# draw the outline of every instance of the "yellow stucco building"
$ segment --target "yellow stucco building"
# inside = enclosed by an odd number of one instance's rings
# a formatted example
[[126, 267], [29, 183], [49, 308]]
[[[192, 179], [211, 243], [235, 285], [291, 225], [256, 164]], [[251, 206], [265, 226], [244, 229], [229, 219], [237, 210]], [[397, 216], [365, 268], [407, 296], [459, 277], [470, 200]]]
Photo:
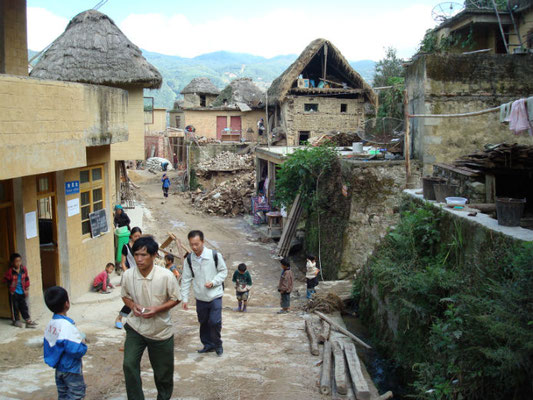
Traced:
[[[66, 52], [75, 61], [90, 56], [76, 39], [93, 40], [94, 35], [82, 33], [94, 28], [102, 36], [115, 29], [114, 23], [101, 13], [89, 11], [76, 16], [70, 23], [66, 31], [42, 57], [29, 78], [27, 55], [26, 2], [22, 0], [0, 2], [0, 142], [0, 255], [0, 273], [7, 271], [10, 252], [22, 253], [24, 263], [28, 268], [31, 283], [29, 299], [30, 309], [34, 315], [44, 309], [42, 290], [53, 285], [63, 285], [74, 299], [88, 291], [93, 277], [109, 262], [113, 261], [114, 246], [112, 216], [112, 207], [116, 201], [115, 164], [117, 160], [143, 158], [144, 139], [142, 87], [155, 87], [162, 82], [159, 73], [143, 59], [132, 64], [127, 77], [113, 77], [104, 63], [97, 59], [100, 70], [81, 79], [83, 71], [73, 71], [63, 59]], [[0, 290], [0, 317], [11, 317], [6, 287]], [[123, 63], [129, 55], [126, 50], [101, 48], [102, 55], [111, 54]], [[74, 44], [68, 49], [62, 48], [60, 39], [69, 35]], [[125, 38], [115, 44], [119, 47], [131, 43]], [[132, 44], [134, 50], [141, 51]]]

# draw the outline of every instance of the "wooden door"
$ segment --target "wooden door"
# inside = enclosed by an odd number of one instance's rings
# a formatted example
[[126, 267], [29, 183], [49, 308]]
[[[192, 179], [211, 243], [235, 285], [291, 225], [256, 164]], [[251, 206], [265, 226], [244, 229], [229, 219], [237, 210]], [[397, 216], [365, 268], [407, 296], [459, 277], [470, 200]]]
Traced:
[[[0, 268], [0, 279], [3, 279], [3, 277], [9, 267], [9, 258], [12, 253], [15, 252], [15, 231], [12, 190], [12, 181], [0, 181]], [[8, 291], [6, 286], [2, 285], [0, 288], [0, 317], [11, 318], [11, 314]]]
[[225, 116], [217, 116], [216, 125], [217, 126], [216, 129], [217, 138], [218, 140], [222, 140], [222, 133], [227, 127], [227, 117]]
[[239, 116], [231, 116], [230, 121], [230, 126], [232, 135], [239, 135], [239, 140], [241, 135], [242, 129], [241, 117]]
[[37, 212], [41, 262], [42, 284], [44, 290], [52, 286], [59, 285], [59, 254], [57, 230], [57, 209], [56, 204], [55, 181], [53, 173], [37, 176]]

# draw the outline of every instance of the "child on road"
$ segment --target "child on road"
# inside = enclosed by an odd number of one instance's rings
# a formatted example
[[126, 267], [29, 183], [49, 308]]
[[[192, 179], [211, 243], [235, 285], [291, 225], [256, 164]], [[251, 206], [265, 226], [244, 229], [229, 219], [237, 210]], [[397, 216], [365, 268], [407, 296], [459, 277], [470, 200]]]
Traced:
[[311, 299], [312, 295], [316, 292], [314, 288], [318, 285], [318, 276], [319, 270], [316, 266], [316, 257], [312, 255], [307, 255], [306, 272], [307, 294], [307, 299]]
[[105, 294], [110, 293], [109, 288], [113, 289], [114, 287], [110, 281], [110, 275], [113, 271], [115, 269], [115, 265], [112, 263], [107, 263], [105, 270], [98, 274], [95, 278], [93, 282], [93, 290], [100, 293]]
[[291, 269], [289, 259], [283, 258], [280, 262], [283, 270], [280, 279], [278, 287], [278, 291], [281, 296], [281, 309], [277, 314], [284, 314], [289, 312], [290, 306], [290, 295], [293, 289], [293, 274]]
[[26, 299], [29, 292], [30, 281], [27, 269], [22, 263], [22, 259], [21, 255], [17, 253], [13, 253], [10, 257], [10, 262], [9, 267], [4, 276], [4, 281], [8, 286], [12, 317], [12, 325], [22, 328], [24, 326], [20, 321], [19, 312], [26, 323], [26, 328], [34, 328], [37, 324], [31, 320], [29, 313]]
[[82, 372], [82, 358], [88, 349], [82, 334], [77, 328], [73, 320], [67, 317], [67, 312], [70, 307], [69, 299], [67, 291], [63, 288], [58, 286], [54, 286], [46, 290], [44, 296], [46, 305], [54, 314], [51, 320], [47, 326], [44, 333], [44, 360], [48, 365], [56, 370], [55, 376], [58, 395], [58, 400], [74, 400], [85, 398], [86, 387]]
[[168, 174], [164, 173], [161, 180], [162, 184], [162, 188], [163, 192], [165, 198], [168, 198], [168, 194], [169, 188], [171, 184], [170, 180], [167, 175]]
[[179, 280], [180, 276], [179, 270], [178, 269], [174, 263], [174, 256], [170, 254], [166, 254], [164, 258], [165, 262], [165, 267], [171, 271], [173, 273], [177, 280]]
[[232, 281], [235, 285], [236, 291], [236, 295], [238, 303], [238, 309], [235, 311], [242, 312], [247, 312], [247, 303], [249, 296], [249, 292], [252, 285], [252, 281], [250, 273], [247, 271], [247, 267], [244, 263], [238, 264], [238, 269], [233, 273]]

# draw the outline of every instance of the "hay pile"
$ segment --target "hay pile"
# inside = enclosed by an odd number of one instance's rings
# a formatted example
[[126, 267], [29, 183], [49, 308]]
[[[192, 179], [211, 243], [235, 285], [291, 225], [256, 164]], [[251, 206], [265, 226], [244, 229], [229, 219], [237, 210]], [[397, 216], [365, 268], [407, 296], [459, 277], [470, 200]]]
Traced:
[[329, 314], [338, 311], [342, 311], [344, 308], [344, 303], [340, 297], [334, 293], [330, 292], [324, 293], [315, 293], [304, 308], [307, 312], [311, 312], [318, 311]]

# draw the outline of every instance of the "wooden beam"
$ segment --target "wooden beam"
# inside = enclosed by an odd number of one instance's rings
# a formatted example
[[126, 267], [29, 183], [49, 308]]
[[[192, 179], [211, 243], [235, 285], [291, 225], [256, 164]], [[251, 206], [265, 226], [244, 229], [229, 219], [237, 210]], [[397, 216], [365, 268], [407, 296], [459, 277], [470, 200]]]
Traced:
[[314, 331], [312, 321], [306, 318], [305, 323], [305, 328], [310, 344], [310, 351], [312, 355], [317, 356], [319, 355], [318, 340], [315, 332]]
[[339, 332], [347, 336], [358, 344], [368, 349], [369, 349], [373, 348], [370, 346], [350, 332], [346, 329], [342, 327], [337, 323], [322, 313], [318, 311], [315, 311], [315, 315], [316, 314], [322, 319], [329, 323], [331, 326], [333, 328]]
[[321, 330], [318, 336], [318, 340], [320, 343], [324, 343], [329, 340], [331, 328], [331, 325], [327, 322], [325, 320], [321, 320], [322, 323]]
[[326, 80], [327, 76], [327, 63], [328, 47], [326, 42], [324, 45], [324, 62], [323, 75], [323, 79]]
[[334, 361], [334, 373], [337, 392], [342, 395], [347, 395], [347, 386], [346, 371], [344, 355], [343, 349], [343, 345], [338, 340], [334, 340], [332, 344], [333, 353]]
[[324, 395], [329, 395], [331, 392], [331, 368], [332, 362], [331, 364], [332, 353], [331, 342], [327, 341], [324, 345], [323, 354], [323, 359], [321, 371], [320, 384], [320, 392]]
[[357, 354], [354, 344], [350, 342], [351, 343], [345, 343], [344, 350], [348, 366], [349, 373], [354, 387], [357, 400], [370, 400], [370, 391], [366, 380], [363, 374], [360, 361]]

